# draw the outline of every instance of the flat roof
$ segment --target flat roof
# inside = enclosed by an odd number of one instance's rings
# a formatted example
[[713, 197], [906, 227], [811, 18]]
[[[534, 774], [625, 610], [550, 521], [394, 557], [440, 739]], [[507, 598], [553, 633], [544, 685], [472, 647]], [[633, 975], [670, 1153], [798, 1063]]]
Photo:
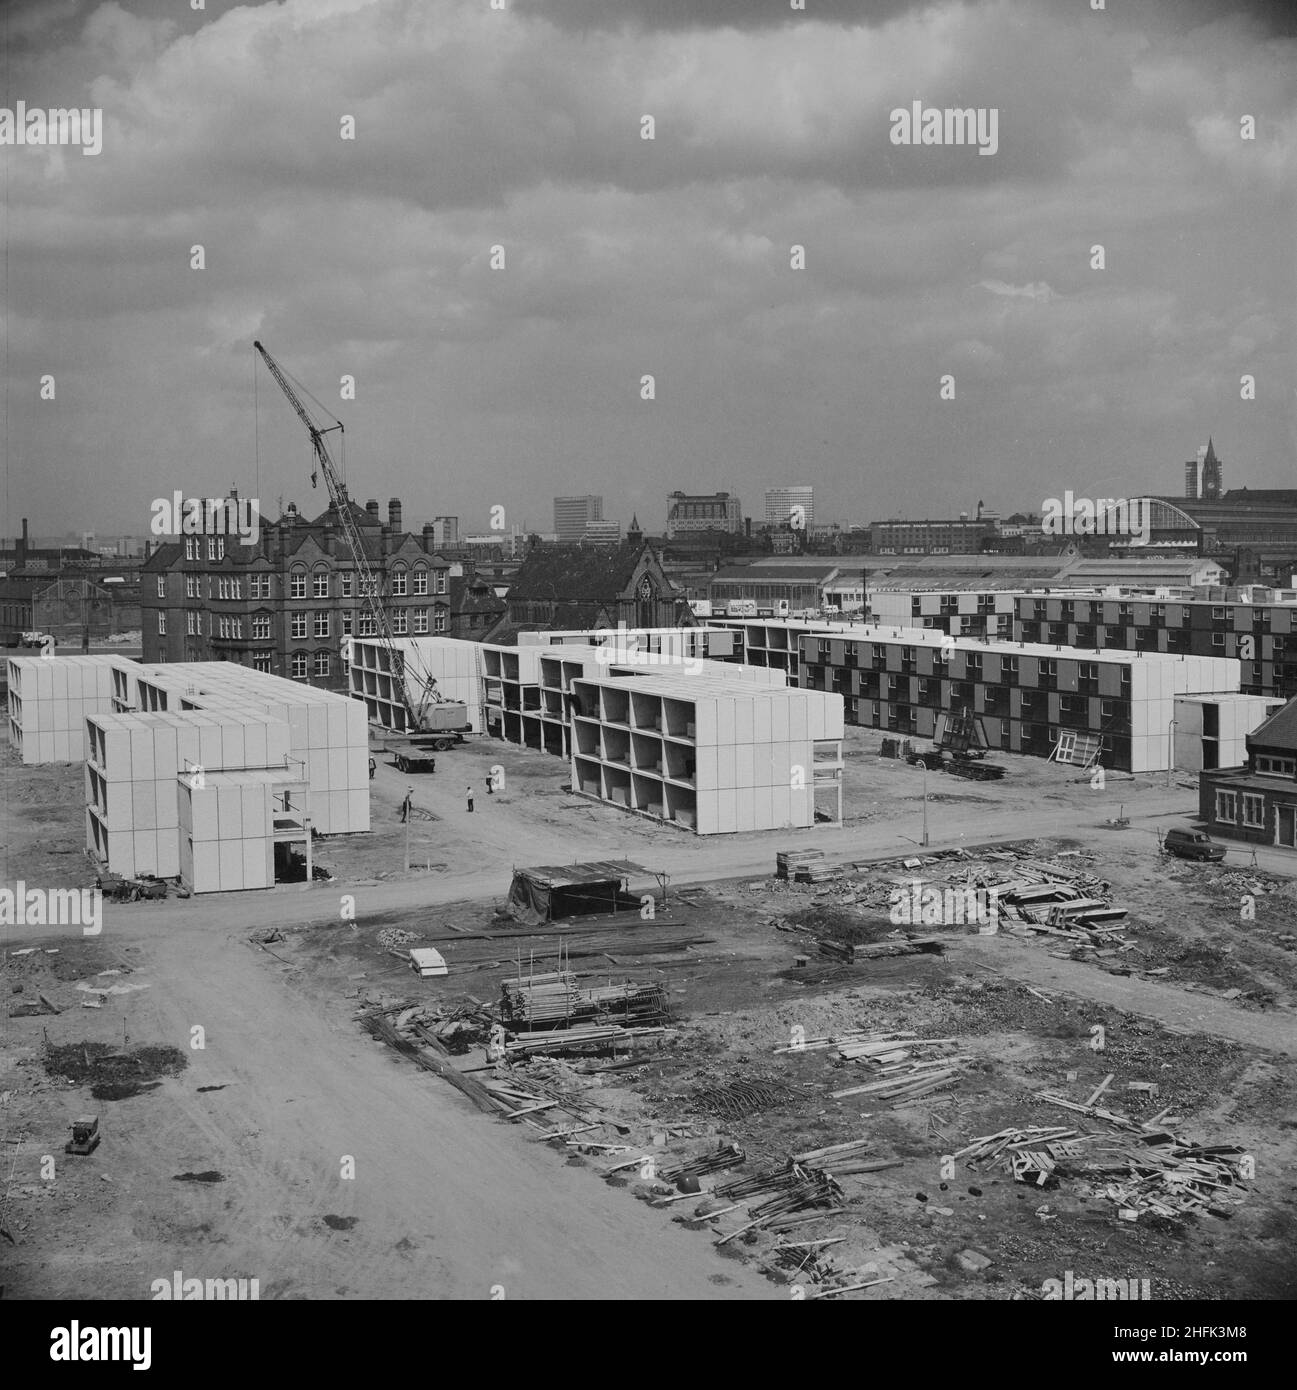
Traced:
[[[1131, 651], [1127, 649], [1091, 649], [1048, 643], [1019, 642], [1006, 639], [954, 636], [931, 629], [902, 628], [884, 625], [853, 625], [834, 631], [831, 636], [845, 641], [933, 647], [950, 646], [961, 652], [993, 652], [1008, 655], [1025, 655], [1044, 658], [1062, 657], [1123, 664], [1158, 662], [1182, 662], [1187, 659], [1218, 661], [1237, 668], [1238, 664], [1234, 658], [1198, 656], [1194, 654]], [[807, 634], [818, 640], [825, 640], [831, 634]]]

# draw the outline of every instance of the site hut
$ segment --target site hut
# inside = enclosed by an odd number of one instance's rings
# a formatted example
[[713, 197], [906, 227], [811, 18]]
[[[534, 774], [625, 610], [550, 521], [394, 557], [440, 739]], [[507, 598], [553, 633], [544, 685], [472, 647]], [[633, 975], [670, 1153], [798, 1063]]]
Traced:
[[813, 826], [818, 818], [841, 824], [843, 705], [839, 696], [794, 688], [762, 687], [727, 676], [665, 673], [576, 679], [571, 692], [571, 787], [580, 794], [703, 834]]
[[1220, 659], [955, 638], [928, 630], [864, 626], [847, 628], [835, 635], [802, 638], [803, 682], [809, 689], [834, 691], [844, 698], [847, 721], [909, 737], [933, 737], [939, 712], [969, 710], [979, 721], [991, 748], [1084, 763], [1097, 757], [1106, 768], [1135, 772], [1165, 771], [1172, 755], [1171, 734], [1176, 695], [1238, 692], [1239, 663]]

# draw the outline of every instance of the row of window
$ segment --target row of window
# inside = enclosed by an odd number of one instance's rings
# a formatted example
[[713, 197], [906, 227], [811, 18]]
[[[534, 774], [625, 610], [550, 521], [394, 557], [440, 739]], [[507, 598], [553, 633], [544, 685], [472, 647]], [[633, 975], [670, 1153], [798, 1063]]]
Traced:
[[1291, 777], [1297, 775], [1297, 758], [1282, 757], [1260, 754], [1256, 758], [1256, 769], [1258, 773]]
[[1221, 823], [1241, 825], [1245, 827], [1263, 829], [1265, 824], [1265, 798], [1259, 794], [1217, 790], [1216, 796], [1216, 820]]
[[[304, 640], [309, 634], [320, 640], [331, 638], [331, 612], [294, 611], [290, 615], [290, 637]], [[393, 634], [399, 636], [429, 634], [429, 609], [394, 610], [391, 616]], [[340, 616], [341, 636], [375, 637], [377, 633], [375, 616], [366, 612], [356, 615], [345, 611]], [[243, 621], [241, 617], [221, 616], [215, 619], [208, 613], [207, 635], [236, 640], [243, 638]], [[252, 640], [269, 640], [272, 636], [271, 617], [267, 615], [254, 615], [249, 622]], [[202, 613], [186, 610], [186, 630], [188, 635], [202, 636]], [[431, 632], [444, 635], [448, 629], [447, 613], [439, 610], [433, 614]], [[157, 634], [162, 637], [167, 634], [167, 613], [161, 609], [157, 614]]]
[[[447, 594], [447, 573], [443, 570], [430, 571], [427, 567], [417, 566], [408, 572], [403, 566], [390, 571], [391, 596]], [[307, 597], [309, 579], [311, 598], [328, 600], [332, 595], [330, 571], [319, 569], [310, 574], [302, 567], [290, 571], [289, 594], [291, 598], [303, 599]], [[361, 598], [381, 589], [380, 576], [374, 576], [366, 583], [355, 585], [355, 575], [349, 571], [339, 571], [339, 597], [352, 598], [354, 585]], [[222, 599], [242, 599], [242, 578], [221, 575], [218, 579], [218, 596]], [[254, 599], [271, 597], [271, 575], [255, 574], [248, 577], [249, 596]], [[186, 597], [200, 598], [201, 575], [186, 575]], [[156, 581], [158, 598], [166, 598], [166, 576], [159, 574]], [[221, 549], [220, 558], [224, 558], [224, 538], [210, 538], [209, 550], [219, 541]], [[199, 558], [189, 555], [189, 541], [197, 548], [197, 537], [187, 539], [187, 558]], [[210, 576], [207, 597], [211, 597]], [[213, 551], [208, 558], [218, 558]]]

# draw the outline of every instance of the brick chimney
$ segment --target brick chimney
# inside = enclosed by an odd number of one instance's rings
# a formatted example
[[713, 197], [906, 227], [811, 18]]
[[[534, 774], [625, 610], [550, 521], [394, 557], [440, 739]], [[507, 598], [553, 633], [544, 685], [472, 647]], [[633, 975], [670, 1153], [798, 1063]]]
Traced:
[[377, 499], [369, 499], [366, 503], [366, 511], [373, 519], [379, 519], [379, 504]]
[[424, 522], [422, 529], [422, 538], [424, 551], [430, 553], [435, 552], [435, 528], [433, 523], [429, 522]]
[[402, 504], [398, 498], [391, 498], [388, 504], [388, 510], [389, 524], [394, 532], [400, 534], [402, 530]]
[[27, 561], [29, 543], [28, 520], [25, 516], [22, 520], [22, 529], [21, 536], [16, 545], [16, 568], [21, 569], [26, 565]]

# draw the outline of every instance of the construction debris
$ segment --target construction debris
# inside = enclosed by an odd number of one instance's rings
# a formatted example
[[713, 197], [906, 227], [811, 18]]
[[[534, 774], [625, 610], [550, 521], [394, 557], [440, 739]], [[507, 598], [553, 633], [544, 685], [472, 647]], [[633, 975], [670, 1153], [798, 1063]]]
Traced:
[[1087, 1181], [1086, 1190], [1116, 1203], [1122, 1220], [1135, 1220], [1144, 1212], [1171, 1219], [1202, 1213], [1228, 1218], [1244, 1198], [1232, 1195], [1246, 1171], [1241, 1146], [1197, 1146], [1168, 1132], [1086, 1104], [1081, 1105], [1050, 1093], [1041, 1093], [1037, 1098], [1108, 1122], [1109, 1131], [1092, 1133], [1065, 1127], [1034, 1127], [1007, 1130], [977, 1139], [953, 1155], [976, 1168], [995, 1162], [1011, 1171], [1015, 1180], [1046, 1188], [1065, 1178]]

